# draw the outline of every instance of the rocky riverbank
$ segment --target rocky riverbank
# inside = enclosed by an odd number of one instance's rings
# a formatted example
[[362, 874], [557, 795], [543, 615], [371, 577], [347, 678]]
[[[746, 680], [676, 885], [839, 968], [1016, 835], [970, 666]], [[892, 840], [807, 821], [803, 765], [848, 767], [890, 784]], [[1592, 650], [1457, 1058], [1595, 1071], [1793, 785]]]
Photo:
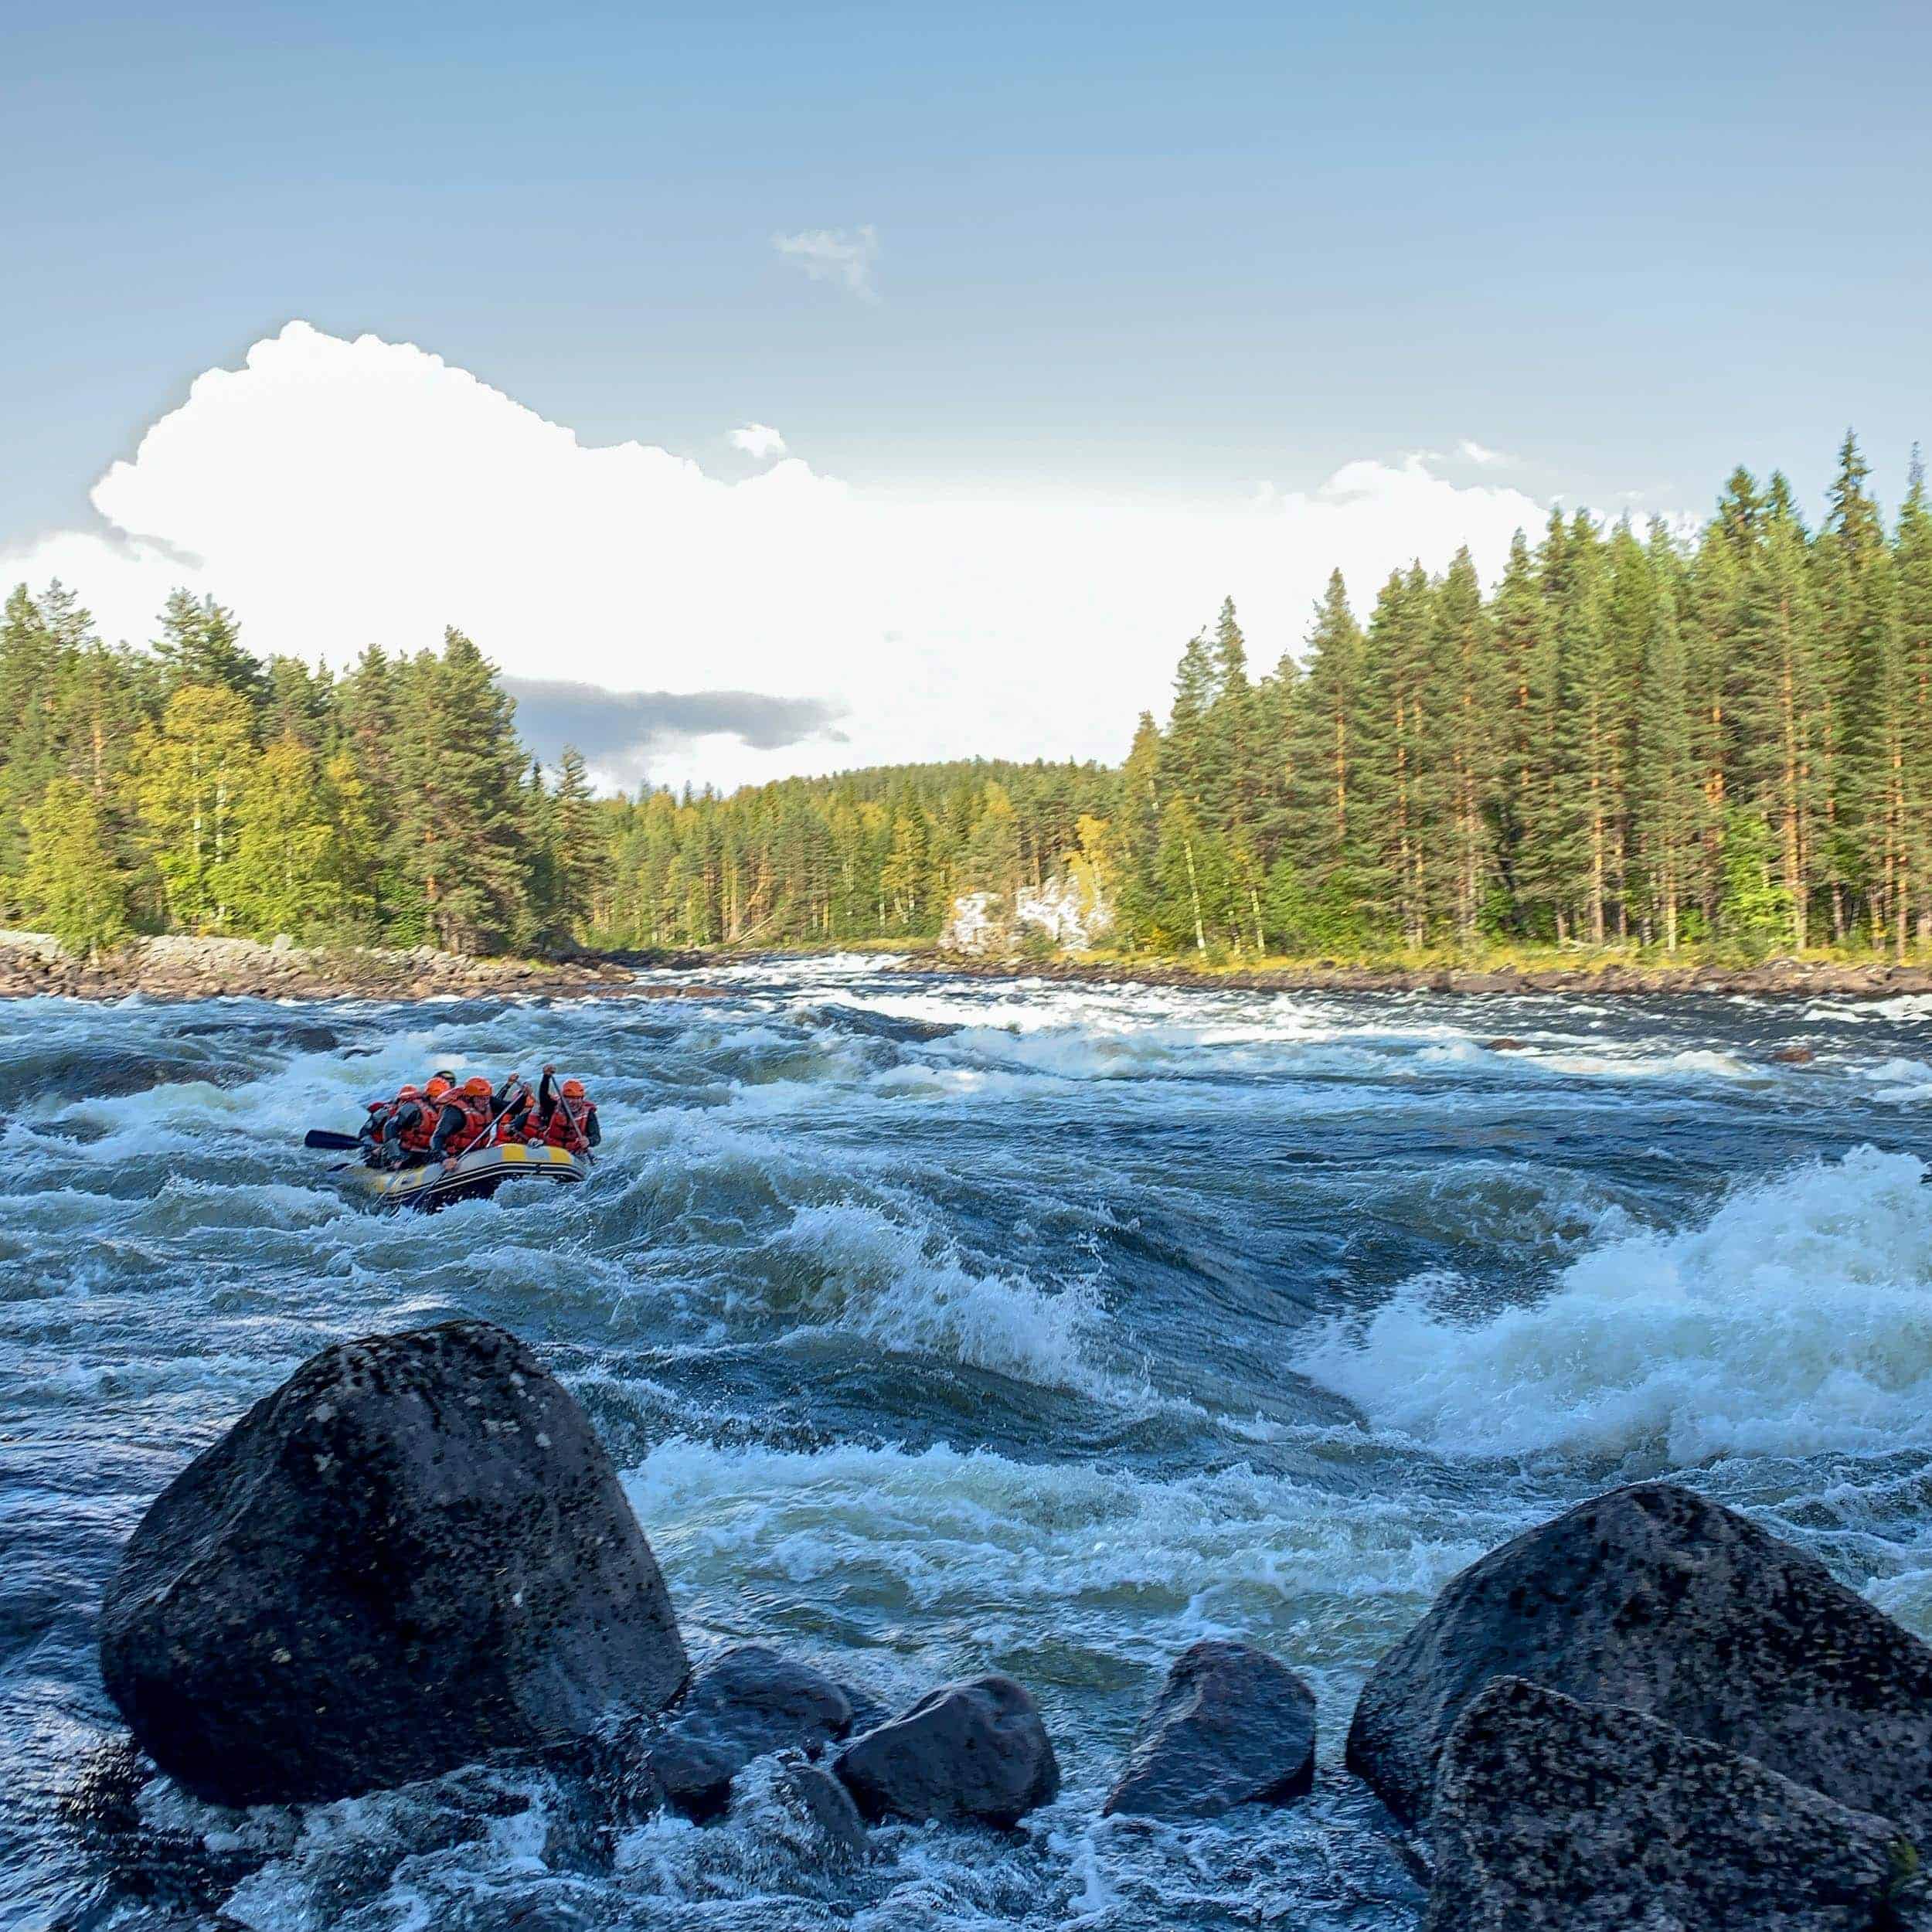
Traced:
[[1920, 965], [1775, 959], [1751, 966], [1671, 965], [1610, 961], [1561, 966], [1408, 968], [1318, 962], [1253, 970], [1192, 968], [1182, 960], [995, 959], [922, 951], [906, 955], [896, 970], [944, 972], [951, 975], [1109, 985], [1142, 985], [1250, 992], [1434, 992], [1448, 994], [1630, 995], [1738, 995], [1803, 999], [1825, 995], [1871, 998], [1932, 993], [1932, 968]]
[[137, 939], [93, 963], [66, 953], [49, 934], [0, 931], [0, 998], [51, 995], [112, 1001], [134, 993], [165, 998], [251, 997], [274, 999], [378, 998], [395, 1000], [539, 995], [565, 997], [623, 993], [660, 996], [703, 992], [686, 986], [637, 986], [631, 963], [695, 964], [688, 956], [668, 957], [660, 963], [588, 958], [552, 962], [472, 957], [423, 947], [411, 950], [300, 947], [280, 940], [269, 945], [245, 939], [167, 935]]
[[[868, 1825], [896, 1820], [1007, 1830], [1060, 1797], [1060, 1767], [1038, 1705], [1003, 1675], [939, 1685], [893, 1716], [837, 1674], [750, 1641], [689, 1663], [665, 1580], [587, 1417], [527, 1347], [500, 1328], [468, 1320], [324, 1349], [168, 1485], [134, 1533], [101, 1608], [102, 1679], [153, 1762], [202, 1801], [226, 1808], [299, 1805], [457, 1774], [482, 1760], [526, 1761], [570, 1787], [575, 1869], [591, 1869], [642, 1818], [764, 1818], [827, 1869], [869, 1856]], [[1600, 1932], [1636, 1925], [1770, 1932], [1896, 1932], [1930, 1923], [1919, 1846], [1932, 1840], [1932, 1651], [1806, 1556], [1736, 1512], [1671, 1483], [1615, 1489], [1508, 1542], [1460, 1574], [1369, 1675], [1349, 1731], [1345, 1760], [1428, 1884], [1427, 1932]], [[1124, 1821], [1253, 1818], [1308, 1794], [1315, 1761], [1315, 1699], [1287, 1666], [1243, 1643], [1201, 1641], [1176, 1660], [1101, 1809]]]

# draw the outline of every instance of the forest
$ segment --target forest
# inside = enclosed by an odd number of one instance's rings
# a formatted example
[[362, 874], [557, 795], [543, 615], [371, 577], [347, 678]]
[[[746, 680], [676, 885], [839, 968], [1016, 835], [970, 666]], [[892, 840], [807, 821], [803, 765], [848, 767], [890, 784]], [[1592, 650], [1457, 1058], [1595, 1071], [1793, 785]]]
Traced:
[[519, 745], [512, 705], [478, 648], [459, 631], [413, 656], [369, 647], [339, 675], [247, 648], [231, 612], [177, 591], [147, 647], [105, 644], [70, 591], [15, 590], [0, 624], [0, 916], [97, 952], [137, 932], [175, 930], [478, 951], [934, 940], [964, 893], [1003, 903], [1071, 874], [1114, 915], [1109, 947], [1125, 952], [1369, 958], [1557, 947], [1704, 949], [1744, 958], [1816, 950], [1906, 955], [1932, 947], [1932, 508], [1917, 460], [1889, 522], [1849, 434], [1815, 528], [1783, 476], [1734, 472], [1694, 536], [1563, 511], [1515, 541], [1498, 581], [1485, 587], [1466, 552], [1435, 575], [1416, 565], [1392, 574], [1361, 614], [1336, 573], [1303, 639], [1257, 671], [1231, 602], [1182, 650], [1165, 721], [1145, 713], [1121, 766], [964, 762], [886, 767], [713, 793], [597, 798], [575, 751], [546, 771]]

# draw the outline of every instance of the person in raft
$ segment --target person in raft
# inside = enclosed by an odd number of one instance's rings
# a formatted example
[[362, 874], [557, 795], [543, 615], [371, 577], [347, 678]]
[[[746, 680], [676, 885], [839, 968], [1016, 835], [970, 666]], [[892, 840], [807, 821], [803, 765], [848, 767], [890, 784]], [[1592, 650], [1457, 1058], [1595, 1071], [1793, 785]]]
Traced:
[[555, 1067], [547, 1065], [543, 1068], [529, 1138], [562, 1148], [574, 1155], [585, 1154], [600, 1144], [601, 1137], [596, 1104], [588, 1099], [583, 1082], [571, 1077], [556, 1085]]

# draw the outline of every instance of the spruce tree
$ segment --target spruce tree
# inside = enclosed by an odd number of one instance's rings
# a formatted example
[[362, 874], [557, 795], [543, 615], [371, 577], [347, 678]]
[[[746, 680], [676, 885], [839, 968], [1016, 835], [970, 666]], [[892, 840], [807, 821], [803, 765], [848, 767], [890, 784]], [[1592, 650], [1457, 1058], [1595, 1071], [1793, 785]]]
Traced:
[[185, 588], [176, 588], [165, 604], [153, 651], [165, 668], [170, 691], [186, 685], [221, 686], [258, 709], [267, 703], [270, 693], [267, 676], [261, 664], [240, 645], [239, 626], [232, 611], [218, 604], [211, 593], [197, 599]]

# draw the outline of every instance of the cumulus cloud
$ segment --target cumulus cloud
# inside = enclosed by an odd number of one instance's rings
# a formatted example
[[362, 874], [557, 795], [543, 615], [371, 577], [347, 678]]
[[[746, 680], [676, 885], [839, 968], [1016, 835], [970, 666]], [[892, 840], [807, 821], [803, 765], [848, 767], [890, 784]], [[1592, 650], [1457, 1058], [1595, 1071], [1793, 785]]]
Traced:
[[778, 430], [767, 424], [747, 423], [730, 432], [729, 440], [733, 446], [755, 460], [762, 461], [783, 456], [787, 453], [786, 440]]
[[1475, 440], [1465, 438], [1458, 444], [1459, 453], [1466, 459], [1480, 466], [1488, 467], [1506, 464], [1513, 460], [1506, 453], [1488, 447]]
[[872, 278], [872, 267], [879, 253], [878, 234], [870, 223], [851, 229], [811, 230], [774, 236], [774, 246], [781, 257], [794, 262], [813, 279], [837, 281], [862, 300], [876, 301], [879, 297]]
[[[1487, 576], [1500, 570], [1513, 530], [1541, 526], [1546, 506], [1509, 488], [1451, 484], [1420, 458], [1350, 462], [1313, 489], [1235, 490], [1223, 502], [1102, 503], [857, 489], [788, 456], [736, 482], [642, 443], [594, 447], [432, 353], [369, 336], [343, 341], [297, 322], [251, 349], [241, 369], [208, 372], [92, 492], [109, 533], [61, 532], [5, 558], [4, 579], [62, 577], [80, 588], [110, 635], [145, 640], [172, 585], [210, 590], [238, 611], [250, 645], [342, 664], [370, 641], [399, 650], [432, 645], [455, 623], [526, 688], [562, 680], [630, 696], [600, 755], [605, 774], [723, 784], [887, 760], [970, 755], [1118, 758], [1141, 708], [1164, 709], [1179, 649], [1231, 593], [1260, 662], [1300, 644], [1331, 566], [1341, 566], [1359, 601], [1412, 557], [1437, 568], [1466, 543]], [[736, 705], [770, 700], [791, 706], [758, 719]], [[670, 713], [668, 697], [725, 706]]]

